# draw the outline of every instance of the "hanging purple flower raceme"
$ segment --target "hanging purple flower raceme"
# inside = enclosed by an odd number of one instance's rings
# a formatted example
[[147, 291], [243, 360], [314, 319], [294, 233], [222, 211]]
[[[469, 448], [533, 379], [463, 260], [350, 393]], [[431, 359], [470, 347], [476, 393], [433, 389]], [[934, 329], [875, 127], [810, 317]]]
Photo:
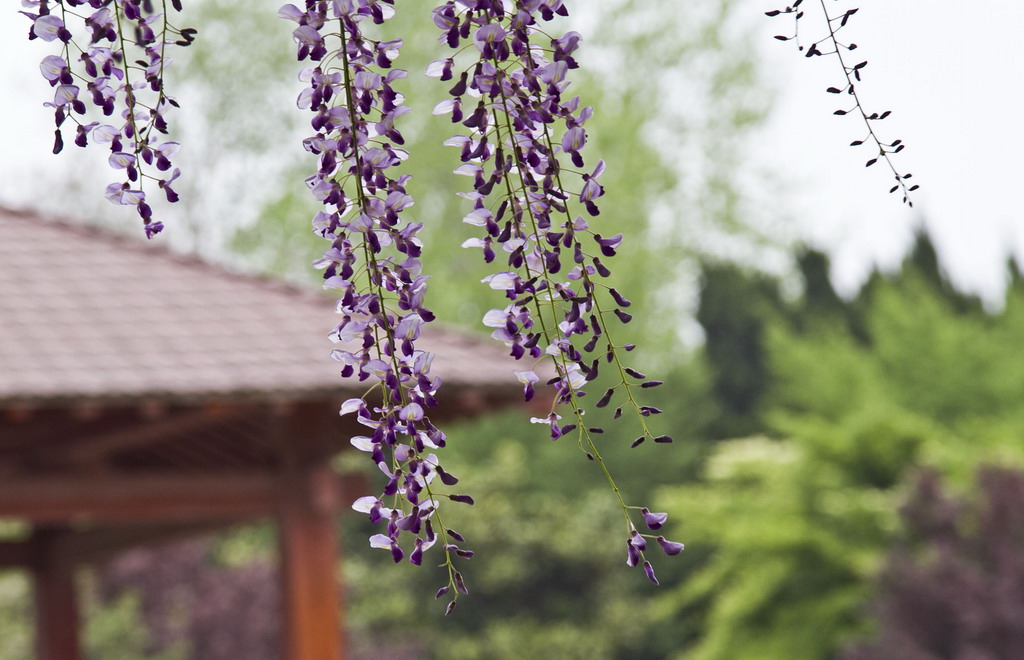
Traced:
[[434, 24], [442, 31], [441, 40], [460, 54], [431, 63], [426, 74], [455, 82], [448, 98], [435, 106], [434, 114], [448, 114], [468, 131], [444, 142], [459, 149], [462, 163], [454, 172], [472, 178], [474, 190], [461, 194], [474, 204], [463, 221], [484, 230], [481, 236], [466, 240], [462, 246], [482, 248], [485, 262], [492, 263], [502, 254], [502, 270], [483, 279], [489, 287], [504, 292], [508, 305], [487, 312], [483, 320], [516, 360], [531, 361], [531, 368], [516, 372], [527, 400], [534, 397], [538, 363], [549, 359], [557, 375], [547, 382], [555, 387], [555, 404], [567, 404], [572, 418], [565, 425], [557, 412], [531, 420], [549, 426], [552, 440], [574, 432], [586, 457], [599, 463], [622, 507], [627, 528], [627, 564], [643, 566], [648, 577], [657, 584], [651, 564], [644, 558], [647, 538], [656, 539], [667, 554], [677, 554], [683, 546], [637, 530], [632, 518], [640, 512], [650, 530], [660, 528], [666, 517], [625, 503], [593, 439], [605, 429], [586, 425], [582, 400], [587, 384], [597, 378], [602, 361], [607, 362], [618, 380], [595, 404], [600, 409], [618, 400], [613, 417], [620, 418], [624, 409], [635, 413], [641, 433], [632, 443], [634, 447], [649, 439], [659, 443], [671, 442], [671, 437], [651, 433], [645, 420], [661, 410], [638, 403], [637, 390], [662, 384], [623, 364], [620, 355], [634, 346], [616, 344], [612, 338], [618, 323], [629, 323], [629, 300], [601, 280], [612, 274], [604, 261], [616, 255], [623, 235], [604, 236], [589, 224], [600, 212], [597, 202], [604, 192], [599, 180], [606, 166], [601, 160], [588, 169], [583, 153], [587, 140], [586, 123], [594, 111], [566, 93], [568, 71], [579, 67], [573, 56], [581, 37], [572, 31], [559, 38], [542, 37], [538, 24], [568, 13], [562, 0], [449, 0], [433, 10]]
[[[60, 54], [48, 55], [40, 64], [41, 73], [54, 89], [54, 101], [43, 104], [54, 109], [56, 129], [53, 153], [63, 150], [63, 129], [69, 119], [75, 126], [74, 144], [85, 148], [90, 139], [109, 148], [108, 165], [123, 173], [124, 180], [109, 184], [105, 196], [112, 203], [135, 207], [144, 224], [148, 238], [163, 230], [162, 222], [155, 220], [145, 191], [147, 178], [163, 190], [169, 203], [179, 199], [172, 185], [181, 173], [170, 161], [178, 150], [179, 143], [163, 139], [168, 131], [166, 114], [177, 103], [164, 92], [164, 72], [170, 61], [165, 52], [168, 45], [188, 46], [195, 38], [195, 29], [177, 29], [168, 21], [166, 0], [159, 3], [161, 11], [156, 11], [153, 0], [22, 0], [28, 11], [20, 12], [32, 20], [28, 38], [60, 43]], [[181, 11], [181, 0], [171, 0], [172, 9]]]
[[[391, 68], [402, 44], [401, 40], [376, 40], [365, 32], [393, 15], [392, 0], [307, 0], [304, 9], [285, 4], [278, 16], [298, 23], [293, 33], [299, 61], [310, 61], [299, 77], [308, 84], [298, 97], [298, 106], [313, 113], [314, 134], [304, 140], [304, 148], [318, 158], [318, 171], [306, 180], [312, 194], [324, 206], [313, 219], [314, 232], [331, 243], [316, 266], [324, 269], [324, 287], [338, 291], [337, 311], [343, 317], [329, 337], [340, 346], [331, 353], [342, 366], [340, 375], [370, 382], [366, 396], [345, 401], [340, 410], [367, 428], [366, 435], [352, 438], [350, 443], [367, 454], [388, 480], [380, 495], [359, 498], [352, 507], [385, 529], [369, 538], [372, 547], [388, 550], [396, 563], [406, 558], [418, 566], [429, 549], [440, 543], [449, 580], [436, 595], [451, 594], [447, 612], [451, 612], [460, 593], [469, 593], [453, 559], [471, 557], [473, 552], [457, 545], [465, 539], [441, 521], [437, 481], [453, 487], [459, 479], [444, 471], [433, 451], [445, 446], [445, 435], [432, 424], [425, 410], [438, 405], [435, 397], [441, 381], [429, 374], [433, 355], [414, 346], [423, 325], [435, 317], [423, 304], [428, 282], [419, 260], [421, 244], [417, 234], [422, 224], [404, 221], [401, 214], [414, 204], [405, 187], [410, 176], [394, 174], [407, 155], [395, 121], [409, 110], [391, 84], [407, 76], [404, 70]], [[468, 495], [448, 494], [451, 501], [473, 504]]]

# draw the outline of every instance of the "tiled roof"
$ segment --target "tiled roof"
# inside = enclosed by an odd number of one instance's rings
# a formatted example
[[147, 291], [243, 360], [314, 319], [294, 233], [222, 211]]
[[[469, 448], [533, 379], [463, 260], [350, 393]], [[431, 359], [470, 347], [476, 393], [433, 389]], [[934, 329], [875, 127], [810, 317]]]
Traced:
[[[232, 274], [194, 259], [177, 257], [156, 245], [0, 208], [0, 403], [139, 398], [186, 400], [212, 396], [303, 396], [312, 393], [366, 388], [364, 384], [339, 379], [339, 364], [328, 358], [332, 345], [326, 337], [337, 321], [331, 299], [258, 278]], [[437, 354], [432, 369], [450, 387], [518, 389], [510, 373], [514, 367], [500, 345], [455, 331], [434, 329], [432, 324], [425, 329], [419, 345]]]

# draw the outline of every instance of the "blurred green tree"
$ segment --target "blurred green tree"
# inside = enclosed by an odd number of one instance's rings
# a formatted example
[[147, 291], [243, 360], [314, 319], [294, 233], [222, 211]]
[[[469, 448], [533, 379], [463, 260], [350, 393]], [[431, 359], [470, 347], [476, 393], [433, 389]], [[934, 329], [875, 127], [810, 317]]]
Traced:
[[[757, 427], [763, 435], [719, 443], [705, 465], [702, 482], [663, 489], [661, 502], [678, 526], [668, 532], [708, 549], [708, 559], [689, 581], [663, 598], [660, 607], [665, 619], [701, 617], [700, 640], [677, 657], [709, 659], [832, 658], [845, 643], [872, 628], [865, 606], [887, 550], [899, 531], [898, 509], [905, 496], [909, 477], [920, 466], [933, 467], [961, 489], [968, 485], [976, 465], [992, 462], [1023, 466], [1024, 363], [1009, 359], [1024, 330], [1019, 283], [1010, 284], [1003, 311], [987, 313], [969, 297], [952, 288], [929, 253], [930, 242], [921, 238], [897, 275], [876, 275], [857, 299], [838, 307], [822, 283], [807, 282], [804, 296], [767, 313], [752, 292], [765, 285], [759, 276], [749, 276], [746, 297], [736, 297], [732, 314], [754, 317], [733, 322], [738, 328], [762, 324], [767, 381]], [[833, 323], [816, 322], [809, 332], [808, 317], [816, 315]], [[818, 267], [802, 269], [805, 275], [822, 271]], [[712, 389], [721, 406], [723, 392]]]

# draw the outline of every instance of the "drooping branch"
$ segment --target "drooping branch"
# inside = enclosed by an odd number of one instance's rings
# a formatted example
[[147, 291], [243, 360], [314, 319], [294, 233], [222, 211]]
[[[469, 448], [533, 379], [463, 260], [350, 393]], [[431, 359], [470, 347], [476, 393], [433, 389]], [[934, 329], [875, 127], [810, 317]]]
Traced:
[[605, 192], [598, 181], [605, 168], [603, 160], [587, 171], [582, 153], [587, 141], [585, 125], [594, 109], [582, 106], [579, 97], [566, 97], [568, 71], [579, 66], [573, 56], [581, 37], [573, 31], [554, 39], [540, 25], [568, 12], [563, 2], [479, 0], [472, 2], [447, 1], [434, 10], [434, 22], [442, 31], [441, 39], [458, 54], [431, 64], [427, 73], [443, 80], [457, 79], [448, 99], [436, 105], [435, 114], [448, 114], [471, 134], [454, 136], [445, 143], [459, 148], [462, 164], [454, 172], [473, 178], [473, 191], [461, 194], [474, 203], [464, 222], [483, 229], [483, 236], [467, 240], [463, 246], [482, 248], [484, 260], [490, 263], [503, 253], [506, 269], [483, 279], [491, 288], [503, 292], [509, 305], [488, 311], [483, 320], [515, 359], [528, 362], [526, 369], [516, 372], [528, 401], [541, 377], [536, 366], [548, 360], [557, 375], [547, 382], [555, 387], [555, 403], [568, 406], [568, 424], [555, 409], [535, 422], [547, 424], [553, 439], [575, 434], [580, 451], [599, 465], [622, 509], [626, 526], [627, 564], [643, 564], [646, 575], [657, 584], [653, 568], [644, 553], [648, 538], [656, 538], [668, 555], [679, 553], [683, 545], [639, 532], [633, 518], [640, 517], [651, 531], [660, 528], [666, 516], [627, 504], [600, 452], [596, 437], [606, 430], [586, 423], [583, 399], [587, 384], [597, 378], [602, 360], [610, 364], [617, 381], [595, 405], [600, 409], [619, 399], [613, 418], [619, 419], [625, 409], [636, 419], [640, 432], [633, 447], [649, 439], [659, 443], [671, 442], [670, 436], [655, 436], [648, 428], [647, 417], [662, 411], [637, 402], [637, 390], [662, 384], [623, 364], [623, 354], [634, 346], [615, 343], [616, 325], [630, 322], [629, 300], [602, 281], [612, 273], [602, 260], [614, 257], [622, 241], [622, 233], [605, 238], [585, 218], [599, 216], [597, 201]]
[[768, 17], [793, 16], [794, 30], [792, 35], [776, 35], [776, 39], [782, 41], [795, 41], [799, 50], [807, 57], [835, 56], [844, 73], [844, 82], [838, 86], [830, 86], [826, 91], [831, 94], [846, 95], [852, 100], [853, 106], [836, 109], [833, 114], [840, 116], [859, 115], [865, 124], [867, 133], [862, 139], [854, 140], [849, 146], [856, 147], [867, 144], [878, 152], [866, 161], [865, 166], [870, 167], [882, 159], [891, 170], [895, 183], [890, 189], [890, 194], [901, 190], [903, 203], [914, 206], [909, 194], [920, 186], [907, 184], [912, 175], [908, 173], [900, 174], [891, 157], [907, 147], [900, 138], [887, 143], [878, 136], [874, 124], [884, 120], [891, 115], [891, 111], [870, 112], [863, 106], [856, 85], [862, 81], [863, 72], [868, 64], [867, 59], [852, 65], [848, 59], [850, 53], [857, 49], [857, 44], [852, 42], [846, 43], [840, 40], [839, 35], [859, 9], [851, 8], [836, 16], [831, 16], [824, 0], [818, 0], [829, 32], [806, 47], [800, 43], [800, 25], [806, 14], [801, 7], [804, 0], [796, 0], [793, 4], [782, 9], [765, 12]]

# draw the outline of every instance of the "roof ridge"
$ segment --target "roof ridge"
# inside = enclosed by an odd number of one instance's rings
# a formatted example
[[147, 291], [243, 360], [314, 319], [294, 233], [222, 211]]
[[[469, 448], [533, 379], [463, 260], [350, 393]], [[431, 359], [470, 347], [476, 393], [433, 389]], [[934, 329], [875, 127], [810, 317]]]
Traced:
[[220, 278], [236, 278], [256, 284], [271, 290], [317, 301], [328, 299], [326, 295], [312, 286], [304, 287], [264, 272], [247, 272], [227, 263], [213, 262], [193, 252], [185, 253], [174, 251], [166, 240], [158, 243], [159, 239], [142, 240], [140, 236], [127, 233], [119, 233], [86, 221], [74, 221], [30, 208], [15, 209], [0, 203], [0, 215], [14, 216], [20, 220], [40, 223], [76, 234], [81, 237], [107, 244], [120, 250], [142, 251], [187, 267], [209, 271]]

